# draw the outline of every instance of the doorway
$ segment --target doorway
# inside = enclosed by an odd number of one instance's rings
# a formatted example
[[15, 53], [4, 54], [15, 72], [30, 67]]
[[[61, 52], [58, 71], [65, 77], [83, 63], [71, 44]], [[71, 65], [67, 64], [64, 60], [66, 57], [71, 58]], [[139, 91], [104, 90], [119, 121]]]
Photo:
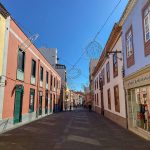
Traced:
[[42, 95], [39, 95], [39, 115], [42, 115]]
[[15, 95], [14, 110], [14, 123], [18, 123], [22, 121], [22, 107], [23, 93], [23, 86], [22, 85], [20, 86], [17, 85], [16, 88]]

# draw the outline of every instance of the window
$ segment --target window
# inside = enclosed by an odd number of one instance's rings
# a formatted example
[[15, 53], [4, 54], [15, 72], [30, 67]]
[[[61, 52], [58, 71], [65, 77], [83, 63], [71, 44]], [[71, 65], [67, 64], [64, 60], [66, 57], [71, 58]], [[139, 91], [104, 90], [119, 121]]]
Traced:
[[98, 88], [98, 76], [97, 78], [97, 90]]
[[46, 71], [46, 83], [48, 84], [49, 73]]
[[114, 96], [115, 106], [115, 110], [116, 112], [120, 112], [120, 108], [119, 95], [119, 89], [118, 85], [114, 87]]
[[56, 82], [55, 77], [54, 76], [54, 89], [56, 84], [55, 82]]
[[35, 78], [36, 76], [36, 61], [34, 60], [32, 60], [32, 65], [31, 72], [31, 76]]
[[34, 84], [35, 86], [36, 81], [35, 76], [36, 78], [36, 61], [32, 60], [31, 67], [31, 84]]
[[117, 53], [114, 53], [113, 56], [113, 73], [114, 77], [118, 76], [118, 66]]
[[133, 53], [133, 39], [131, 30], [127, 33], [126, 38], [126, 44], [127, 58], [129, 58]]
[[110, 82], [110, 68], [109, 61], [106, 65], [106, 69], [107, 79], [107, 83]]
[[111, 94], [110, 89], [107, 90], [108, 102], [108, 109], [111, 109]]
[[96, 93], [95, 95], [95, 106], [96, 104]]
[[53, 81], [53, 77], [51, 73], [50, 80], [50, 90], [52, 90]]
[[48, 89], [48, 84], [49, 78], [49, 74], [46, 70], [46, 89]]
[[25, 52], [20, 49], [19, 48], [18, 55], [18, 65], [17, 69], [20, 71], [24, 72], [25, 58]]
[[132, 66], [133, 64], [134, 66], [134, 53], [133, 38], [132, 25], [131, 26], [128, 30], [126, 34], [126, 51], [127, 65], [128, 68]]
[[104, 67], [101, 73], [101, 74], [103, 85], [105, 85], [105, 72]]
[[24, 75], [25, 61], [25, 52], [20, 49], [18, 51], [18, 59], [17, 72], [17, 79], [23, 81], [24, 79]]
[[34, 104], [35, 94], [35, 90], [34, 89], [30, 89], [30, 95], [29, 106], [29, 110], [30, 114], [32, 112], [34, 112]]
[[97, 92], [97, 105], [99, 105], [99, 101], [98, 94]]
[[101, 74], [99, 74], [99, 89], [101, 89]]
[[149, 6], [145, 9], [144, 14], [144, 25], [145, 37], [145, 41], [146, 43], [149, 39], [150, 41], [150, 3]]
[[43, 67], [41, 65], [40, 70], [40, 81], [43, 81]]
[[150, 2], [149, 0], [143, 9], [143, 29], [144, 35], [143, 33], [144, 37], [144, 48], [145, 56], [149, 55], [150, 53]]

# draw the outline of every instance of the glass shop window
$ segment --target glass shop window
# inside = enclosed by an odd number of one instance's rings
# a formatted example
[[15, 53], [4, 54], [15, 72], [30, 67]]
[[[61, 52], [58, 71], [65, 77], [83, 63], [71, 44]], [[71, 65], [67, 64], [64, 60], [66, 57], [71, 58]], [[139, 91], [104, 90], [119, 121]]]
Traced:
[[136, 126], [148, 131], [150, 131], [150, 86], [145, 87], [139, 88], [135, 90], [135, 95], [136, 99], [137, 109], [135, 109], [136, 117], [135, 116], [136, 122]]

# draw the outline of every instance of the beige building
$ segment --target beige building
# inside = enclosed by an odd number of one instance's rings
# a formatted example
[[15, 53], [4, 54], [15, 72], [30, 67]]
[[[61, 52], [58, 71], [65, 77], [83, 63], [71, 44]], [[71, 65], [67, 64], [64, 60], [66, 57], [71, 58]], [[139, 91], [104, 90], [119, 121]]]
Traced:
[[102, 114], [103, 115], [120, 125], [125, 128], [127, 127], [126, 117], [125, 96], [123, 84], [122, 70], [123, 68], [123, 61], [122, 46], [121, 27], [119, 24], [115, 24], [107, 42], [96, 67], [93, 74], [94, 78], [94, 95], [95, 111]]
[[87, 94], [87, 96], [91, 98], [89, 98], [90, 100], [90, 102], [92, 105], [93, 110], [95, 108], [94, 95], [94, 81], [93, 83], [94, 78], [93, 73], [96, 66], [98, 62], [98, 59], [91, 59], [89, 65], [89, 84], [90, 82], [89, 86], [90, 94]]

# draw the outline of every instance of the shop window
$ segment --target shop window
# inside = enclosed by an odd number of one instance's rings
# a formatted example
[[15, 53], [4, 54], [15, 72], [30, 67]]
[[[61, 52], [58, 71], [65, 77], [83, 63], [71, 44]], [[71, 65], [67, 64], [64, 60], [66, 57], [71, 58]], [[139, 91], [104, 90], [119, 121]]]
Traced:
[[111, 94], [110, 89], [107, 90], [108, 102], [108, 109], [111, 109]]
[[132, 99], [132, 106], [133, 104], [132, 108], [133, 112], [132, 113], [134, 117], [134, 125], [136, 125], [136, 126], [141, 128], [147, 131], [150, 131], [150, 86], [146, 86], [148, 87], [144, 87], [135, 89], [135, 99]]
[[30, 89], [30, 95], [29, 106], [29, 110], [30, 114], [32, 112], [34, 112], [34, 106], [35, 94], [35, 90], [34, 89]]
[[116, 112], [120, 112], [120, 107], [119, 94], [119, 86], [118, 85], [114, 87], [114, 96], [115, 106], [115, 110]]

